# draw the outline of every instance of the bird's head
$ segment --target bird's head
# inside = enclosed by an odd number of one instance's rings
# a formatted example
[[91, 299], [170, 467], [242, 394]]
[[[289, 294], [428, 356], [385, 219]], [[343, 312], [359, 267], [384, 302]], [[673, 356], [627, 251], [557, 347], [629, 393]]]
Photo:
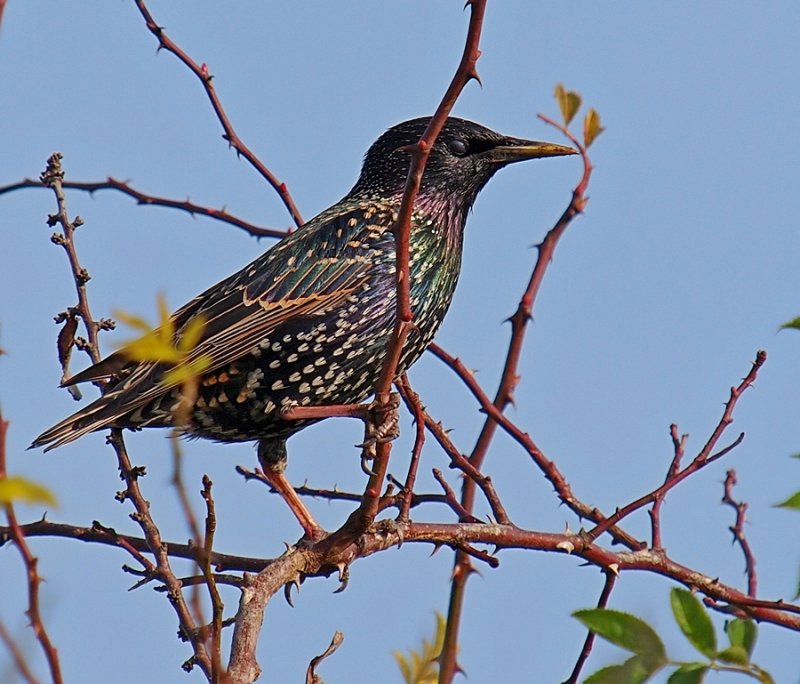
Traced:
[[[527, 140], [503, 135], [474, 122], [450, 116], [432, 147], [421, 183], [420, 196], [430, 192], [441, 192], [460, 199], [465, 205], [471, 205], [476, 195], [497, 170], [511, 163], [528, 159], [576, 154], [575, 149], [552, 143]], [[370, 194], [384, 197], [402, 192], [406, 182], [410, 161], [409, 147], [419, 141], [430, 121], [430, 116], [402, 122], [388, 130], [367, 150], [360, 176], [351, 194]]]

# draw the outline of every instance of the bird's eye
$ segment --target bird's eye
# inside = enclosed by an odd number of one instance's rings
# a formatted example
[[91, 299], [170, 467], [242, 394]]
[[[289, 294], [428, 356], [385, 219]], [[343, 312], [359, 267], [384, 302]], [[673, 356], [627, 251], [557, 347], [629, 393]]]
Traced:
[[449, 141], [448, 146], [449, 151], [454, 155], [459, 157], [467, 155], [468, 147], [466, 141], [460, 138], [456, 138]]

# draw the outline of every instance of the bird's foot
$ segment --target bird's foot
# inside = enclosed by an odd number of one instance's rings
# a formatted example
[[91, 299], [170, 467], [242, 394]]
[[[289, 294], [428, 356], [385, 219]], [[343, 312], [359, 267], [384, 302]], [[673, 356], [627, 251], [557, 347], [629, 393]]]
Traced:
[[400, 401], [398, 393], [390, 393], [387, 402], [374, 401], [367, 406], [365, 422], [365, 437], [363, 443], [356, 445], [362, 449], [361, 460], [361, 467], [364, 473], [371, 477], [375, 474], [371, 468], [371, 463], [377, 455], [377, 445], [394, 440], [399, 436], [399, 417], [398, 410]]

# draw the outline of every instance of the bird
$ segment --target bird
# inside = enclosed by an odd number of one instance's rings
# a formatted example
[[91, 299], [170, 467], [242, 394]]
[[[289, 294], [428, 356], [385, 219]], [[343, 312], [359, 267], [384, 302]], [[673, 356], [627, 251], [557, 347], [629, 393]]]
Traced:
[[[382, 134], [368, 149], [357, 182], [346, 196], [271, 247], [247, 266], [201, 293], [172, 314], [170, 324], [178, 341], [192, 320], [202, 318], [203, 328], [186, 361], [209, 358], [208, 366], [199, 376], [188, 418], [179, 428], [183, 434], [227, 443], [257, 441], [259, 459], [282, 494], [294, 498], [282, 474], [286, 461], [286, 439], [315, 420], [285, 420], [286, 407], [358, 403], [369, 397], [381, 371], [396, 316], [395, 239], [392, 229], [398, 215], [410, 165], [409, 148], [420, 140], [432, 118], [424, 117], [399, 123]], [[472, 121], [449, 116], [432, 145], [411, 217], [409, 283], [413, 323], [397, 364], [398, 377], [416, 361], [432, 341], [452, 301], [461, 268], [464, 229], [469, 212], [479, 192], [500, 168], [522, 160], [576, 154], [571, 147], [503, 135]], [[30, 446], [51, 449], [73, 441], [90, 432], [110, 428], [175, 427], [175, 411], [181, 400], [182, 384], [163, 380], [171, 367], [163, 362], [132, 360], [123, 348], [64, 382], [64, 387], [88, 381], [107, 382], [103, 395], [39, 435]]]

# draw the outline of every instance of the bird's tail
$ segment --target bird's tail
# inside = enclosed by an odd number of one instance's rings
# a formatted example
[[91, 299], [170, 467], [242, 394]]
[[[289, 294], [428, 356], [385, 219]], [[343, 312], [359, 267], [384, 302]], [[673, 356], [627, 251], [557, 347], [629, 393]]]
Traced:
[[116, 422], [121, 418], [118, 410], [114, 410], [113, 397], [107, 395], [100, 398], [56, 424], [34, 439], [29, 448], [36, 448], [44, 446], [47, 451], [71, 442], [90, 432], [109, 427], [124, 427]]

